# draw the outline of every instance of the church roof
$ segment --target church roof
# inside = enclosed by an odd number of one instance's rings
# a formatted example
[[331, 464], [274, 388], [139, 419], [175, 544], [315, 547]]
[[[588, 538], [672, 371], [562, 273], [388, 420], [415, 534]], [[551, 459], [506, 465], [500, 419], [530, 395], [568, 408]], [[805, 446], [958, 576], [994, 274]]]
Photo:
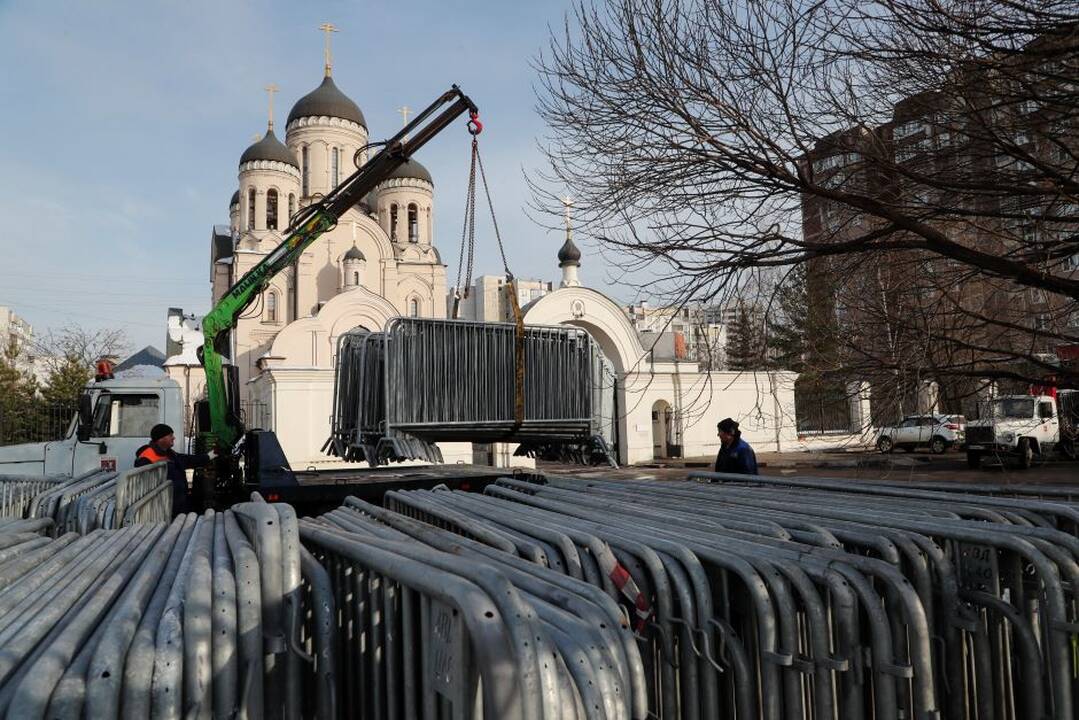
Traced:
[[347, 261], [350, 260], [356, 260], [365, 261], [365, 257], [361, 251], [355, 246], [353, 246], [346, 252], [343, 259]]
[[232, 196], [230, 200], [229, 207], [231, 207], [239, 204], [240, 199], [240, 195], [239, 190], [236, 190]]
[[559, 250], [557, 255], [560, 267], [569, 264], [580, 264], [581, 252], [571, 238], [567, 237], [566, 241]]
[[113, 368], [117, 372], [130, 369], [142, 365], [146, 365], [161, 368], [166, 358], [162, 352], [153, 346], [146, 346], [123, 361]]
[[324, 116], [345, 119], [357, 123], [366, 129], [366, 121], [359, 107], [336, 86], [331, 77], [327, 75], [319, 87], [296, 102], [289, 114], [287, 124], [299, 118]]
[[299, 166], [291, 150], [277, 139], [272, 129], [268, 129], [264, 137], [246, 149], [239, 160], [241, 165], [250, 161], [265, 160], [286, 163], [298, 168]]
[[394, 172], [389, 175], [387, 179], [401, 178], [414, 179], [419, 179], [427, 182], [433, 185], [433, 180], [428, 170], [418, 161], [414, 159], [410, 159], [397, 168]]

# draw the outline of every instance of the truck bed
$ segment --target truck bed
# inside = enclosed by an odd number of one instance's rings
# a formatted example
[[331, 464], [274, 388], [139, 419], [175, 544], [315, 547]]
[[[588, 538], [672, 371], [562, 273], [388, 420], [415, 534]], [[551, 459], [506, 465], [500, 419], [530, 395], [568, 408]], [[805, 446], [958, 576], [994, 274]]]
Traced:
[[453, 464], [360, 469], [292, 471], [296, 484], [268, 484], [264, 482], [257, 489], [268, 501], [291, 503], [301, 515], [317, 514], [339, 506], [347, 496], [353, 496], [380, 506], [386, 493], [395, 490], [410, 490], [431, 489], [442, 484], [453, 490], [480, 492], [498, 478], [517, 475], [520, 471], [472, 465]]

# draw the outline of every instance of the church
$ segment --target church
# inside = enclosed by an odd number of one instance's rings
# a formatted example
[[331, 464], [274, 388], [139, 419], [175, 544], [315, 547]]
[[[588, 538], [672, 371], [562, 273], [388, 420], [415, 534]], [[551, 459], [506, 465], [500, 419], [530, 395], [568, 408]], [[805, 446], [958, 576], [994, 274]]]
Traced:
[[[394, 316], [446, 317], [453, 300], [447, 289], [446, 267], [434, 242], [434, 180], [422, 164], [413, 158], [340, 218], [337, 225], [306, 249], [295, 265], [279, 275], [240, 319], [232, 338], [231, 359], [238, 369], [241, 405], [247, 426], [274, 430], [294, 468], [338, 463], [320, 451], [330, 433], [336, 345], [341, 335], [356, 328], [380, 331]], [[534, 282], [544, 289], [520, 290], [526, 324], [569, 324], [588, 330], [615, 368], [616, 452], [620, 463], [638, 463], [671, 456], [714, 455], [719, 448], [714, 425], [725, 416], [740, 420], [745, 438], [760, 450], [783, 450], [796, 446], [792, 372], [702, 372], [695, 362], [658, 360], [644, 347], [622, 306], [604, 294], [583, 285], [578, 275], [582, 255], [573, 240], [567, 211], [565, 243], [552, 257], [562, 272], [561, 284]], [[320, 85], [294, 103], [285, 121], [283, 140], [276, 135], [272, 107], [266, 133], [239, 156], [237, 187], [228, 204], [229, 224], [213, 226], [209, 255], [212, 298], [215, 305], [233, 284], [281, 243], [297, 211], [323, 197], [367, 158], [368, 129], [362, 110], [336, 85], [328, 52]], [[170, 352], [164, 370], [184, 387], [186, 406], [203, 394], [205, 381], [194, 349], [202, 342], [197, 320], [172, 309], [169, 320]], [[470, 301], [462, 306], [462, 319], [500, 320], [507, 316], [501, 278], [479, 277]], [[446, 461], [509, 464], [511, 448], [439, 443]]]
[[[314, 242], [293, 266], [275, 278], [257, 303], [241, 318], [234, 334], [233, 361], [238, 366], [241, 388], [258, 375], [261, 365], [274, 357], [274, 341], [289, 343], [292, 339], [309, 344], [311, 367], [322, 365], [334, 348], [326, 343], [343, 330], [335, 326], [323, 327], [328, 316], [348, 315], [345, 306], [374, 303], [383, 314], [435, 317], [445, 316], [446, 269], [433, 241], [434, 186], [430, 173], [415, 159], [405, 164], [339, 219], [337, 226]], [[264, 136], [241, 153], [238, 164], [238, 188], [229, 202], [229, 228], [215, 227], [211, 244], [211, 274], [213, 302], [218, 302], [228, 288], [280, 244], [294, 214], [323, 197], [367, 158], [368, 129], [361, 108], [335, 85], [329, 62], [320, 85], [293, 104], [285, 123], [283, 141], [277, 137], [272, 116]]]

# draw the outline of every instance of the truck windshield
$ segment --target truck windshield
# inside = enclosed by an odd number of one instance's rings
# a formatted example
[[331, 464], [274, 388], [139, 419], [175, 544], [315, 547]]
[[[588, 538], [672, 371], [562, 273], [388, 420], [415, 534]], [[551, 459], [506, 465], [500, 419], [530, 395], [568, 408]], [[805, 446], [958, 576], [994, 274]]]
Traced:
[[1019, 418], [1028, 419], [1034, 417], [1035, 402], [1033, 398], [1005, 398], [992, 401], [988, 404], [989, 416], [994, 419], [1013, 418]]

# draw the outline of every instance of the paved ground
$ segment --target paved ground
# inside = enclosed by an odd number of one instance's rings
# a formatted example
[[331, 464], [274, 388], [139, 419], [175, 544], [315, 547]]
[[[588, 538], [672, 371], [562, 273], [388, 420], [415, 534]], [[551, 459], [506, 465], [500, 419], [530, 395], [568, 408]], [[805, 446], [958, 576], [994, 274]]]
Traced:
[[[815, 452], [759, 453], [758, 458], [761, 473], [768, 475], [800, 475], [854, 478], [869, 480], [952, 480], [960, 482], [978, 482], [1079, 484], [1079, 462], [1048, 462], [1026, 471], [1021, 470], [1012, 463], [993, 463], [985, 461], [981, 470], [967, 469], [965, 454], [955, 451], [936, 456], [924, 451], [883, 455], [874, 451], [847, 451], [843, 452]], [[551, 472], [597, 477], [683, 479], [689, 471], [711, 469], [714, 459], [701, 457], [625, 467], [617, 470], [541, 463], [539, 469]]]

